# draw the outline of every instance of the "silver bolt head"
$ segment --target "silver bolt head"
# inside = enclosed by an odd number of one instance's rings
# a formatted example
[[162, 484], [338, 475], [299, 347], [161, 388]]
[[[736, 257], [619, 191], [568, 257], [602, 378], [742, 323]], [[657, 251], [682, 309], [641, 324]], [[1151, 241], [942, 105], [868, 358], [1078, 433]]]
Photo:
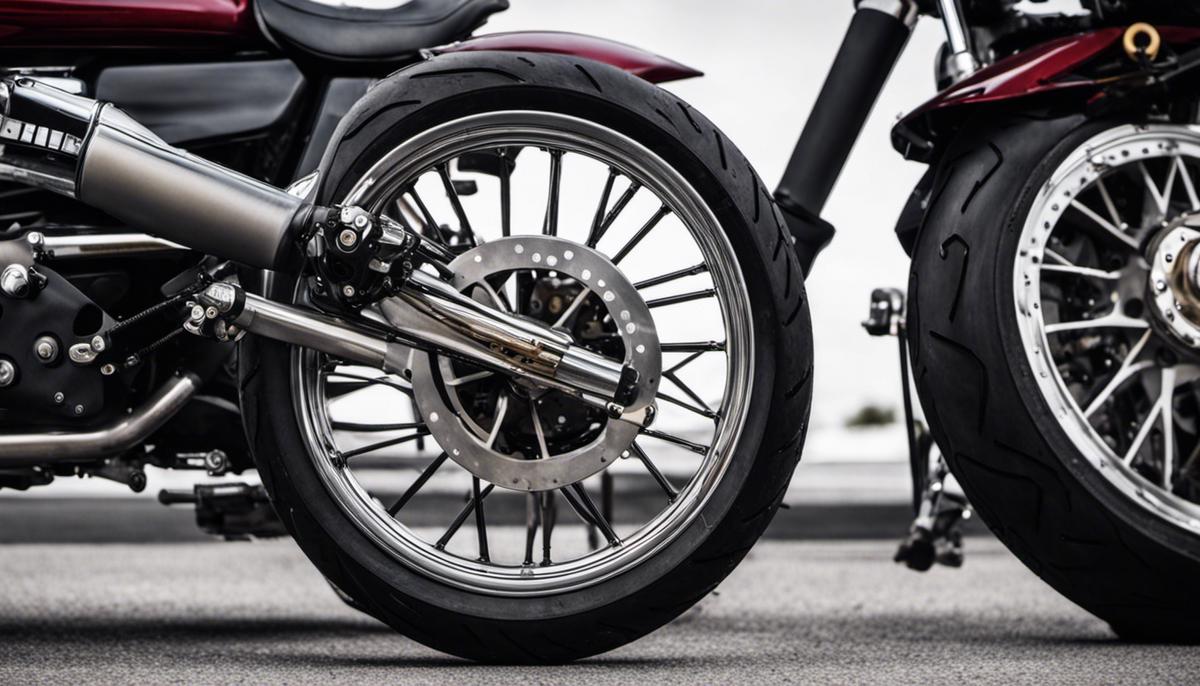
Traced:
[[83, 414], [84, 410], [84, 406], [81, 404], [77, 404], [74, 408], [74, 414], [78, 416]]
[[190, 318], [197, 321], [201, 320], [205, 318], [205, 309], [203, 306], [196, 304], [198, 305], [193, 305], [190, 314]]
[[24, 298], [30, 293], [30, 280], [27, 268], [18, 264], [9, 264], [0, 275], [0, 292], [9, 297], [16, 298]]
[[354, 231], [350, 229], [345, 229], [339, 233], [339, 242], [343, 247], [350, 248], [356, 244], [358, 240], [358, 234]]
[[61, 405], [65, 399], [65, 395], [61, 392], [56, 392], [53, 397], [53, 400], [56, 405]]
[[44, 246], [45, 238], [43, 233], [36, 231], [32, 231], [27, 234], [26, 239], [29, 245], [35, 249], [40, 249]]
[[350, 285], [345, 285], [342, 290], [343, 295], [346, 297], [354, 297], [356, 291], [354, 287]]
[[364, 214], [358, 214], [353, 221], [354, 226], [359, 229], [363, 229], [367, 227], [369, 222], [368, 217]]
[[102, 375], [107, 376], [113, 375], [116, 371], [116, 366], [110, 363], [102, 365], [100, 370]]
[[16, 373], [16, 368], [14, 364], [8, 360], [0, 360], [0, 387], [6, 387], [12, 384], [15, 379]]
[[211, 319], [216, 319], [220, 314], [216, 307], [209, 306], [205, 311], [204, 314], [206, 318]]
[[58, 346], [56, 342], [47, 336], [43, 336], [35, 341], [35, 355], [43, 362], [52, 362], [58, 356]]
[[90, 344], [93, 351], [98, 352], [103, 352], [106, 346], [104, 338], [100, 335], [95, 335], [91, 340]]
[[1167, 284], [1161, 279], [1156, 281], [1155, 286], [1156, 290], [1160, 292], [1164, 292], [1167, 288]]

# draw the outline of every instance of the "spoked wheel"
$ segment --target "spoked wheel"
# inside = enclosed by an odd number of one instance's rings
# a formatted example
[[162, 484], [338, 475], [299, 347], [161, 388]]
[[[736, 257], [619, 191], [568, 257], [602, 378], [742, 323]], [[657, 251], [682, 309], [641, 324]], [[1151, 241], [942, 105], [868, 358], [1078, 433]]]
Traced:
[[1047, 581], [1128, 638], [1179, 641], [1200, 640], [1199, 603], [1190, 591], [1200, 567], [1200, 291], [1200, 236], [1200, 133], [1193, 126], [1086, 124], [1069, 119], [1050, 122], [999, 122], [964, 135], [941, 169], [944, 190], [930, 210], [914, 258], [912, 330], [921, 398], [943, 451], [978, 511], [1010, 548]]
[[[671, 96], [629, 75], [596, 64], [546, 56], [456, 55], [432, 59], [377, 86], [343, 124], [343, 142], [323, 165], [320, 201], [353, 204], [387, 215], [456, 255], [445, 278], [462, 293], [504, 311], [550, 324], [594, 352], [638, 369], [639, 401], [653, 402], [650, 427], [626, 421], [566, 394], [429, 351], [411, 350], [403, 372], [388, 375], [305, 350], [268, 356], [269, 343], [255, 342], [245, 392], [265, 480], [297, 540], [334, 585], [367, 611], [418, 640], [458, 655], [500, 661], [564, 661], [616, 647], [668, 621], [712, 589], [747, 551], [777, 507], [799, 454], [809, 405], [811, 342], [800, 276], [770, 198], [739, 154], [705, 119]], [[303, 276], [273, 288], [299, 300], [320, 281]]]
[[[586, 347], [638, 368], [647, 397], [658, 398], [652, 428], [614, 419], [577, 399], [442, 356], [413, 351], [404, 373], [385, 375], [347, 367], [311, 351], [296, 357], [301, 421], [322, 478], [339, 493], [349, 513], [398, 560], [469, 591], [506, 594], [565, 592], [621, 573], [681, 532], [710, 496], [733, 454], [728, 449], [745, 421], [751, 345], [747, 294], [731, 246], [694, 188], [612, 130], [565, 115], [504, 111], [461, 118], [426, 132], [391, 152], [351, 188], [346, 202], [395, 217], [460, 255], [451, 263], [456, 287], [478, 300], [564, 329]], [[624, 494], [615, 485], [615, 474], [649, 477], [660, 490], [632, 519], [614, 520]], [[464, 496], [431, 528], [404, 522], [406, 513], [447, 492]], [[489, 537], [487, 510], [525, 513], [524, 540]], [[404, 464], [421, 463], [398, 493], [393, 475], [378, 476], [379, 469]], [[562, 203], [565, 193], [596, 203]], [[426, 449], [401, 453], [420, 439]], [[360, 384], [348, 396], [345, 380]], [[523, 506], [499, 502], [516, 496]], [[373, 399], [354, 403], [360, 391]], [[622, 479], [636, 489], [642, 479]]]

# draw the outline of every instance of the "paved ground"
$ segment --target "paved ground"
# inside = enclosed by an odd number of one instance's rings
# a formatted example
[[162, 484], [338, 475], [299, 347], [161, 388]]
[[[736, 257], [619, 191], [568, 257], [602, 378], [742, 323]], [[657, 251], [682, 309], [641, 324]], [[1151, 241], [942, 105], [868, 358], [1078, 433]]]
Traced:
[[967, 568], [918, 575], [890, 564], [891, 542], [763, 542], [717, 593], [675, 623], [648, 638], [610, 654], [575, 665], [541, 669], [481, 667], [438, 655], [341, 606], [291, 543], [108, 545], [0, 545], [0, 683], [226, 682], [277, 683], [506, 683], [618, 683], [919, 682], [1193, 683], [1200, 674], [1200, 653], [1191, 648], [1116, 644], [1104, 626], [1050, 591], [989, 538], [970, 539]]

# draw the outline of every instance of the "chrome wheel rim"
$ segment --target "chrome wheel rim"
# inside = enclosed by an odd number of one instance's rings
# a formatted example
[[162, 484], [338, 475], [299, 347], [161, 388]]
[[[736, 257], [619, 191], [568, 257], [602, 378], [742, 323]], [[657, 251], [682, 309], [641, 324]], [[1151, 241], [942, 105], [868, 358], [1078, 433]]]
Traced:
[[1200, 356], [1190, 336], [1179, 331], [1175, 298], [1161, 275], [1194, 233], [1182, 224], [1195, 222], [1200, 210], [1196, 181], [1200, 176], [1200, 128], [1157, 125], [1146, 127], [1122, 126], [1103, 132], [1085, 143], [1062, 162], [1035, 198], [1018, 245], [1013, 278], [1018, 330], [1034, 379], [1052, 415], [1076, 449], [1105, 480], [1147, 512], [1191, 533], [1200, 533], [1200, 458], [1200, 429], [1196, 398]]
[[[420, 134], [396, 147], [364, 174], [342, 202], [384, 212], [459, 251], [467, 252], [471, 244], [513, 240], [511, 236], [549, 235], [561, 242], [576, 240], [577, 250], [599, 251], [621, 267], [653, 313], [661, 344], [660, 418], [621, 454], [620, 464], [636, 466], [657, 489], [661, 509], [637, 521], [617, 521], [607, 502], [621, 503], [616, 483], [630, 474], [609, 467], [571, 487], [520, 495], [465, 469], [446, 452], [433, 448], [423, 457], [395, 461], [405, 485], [386, 495], [354, 464], [366, 454], [351, 441], [362, 427], [341, 417], [330, 388], [348, 378], [402, 395], [414, 393], [407, 379], [337, 365], [311, 350], [294, 352], [293, 375], [297, 415], [306, 446], [322, 480], [354, 524], [396, 560], [431, 578], [469, 591], [500, 596], [548, 595], [582, 589], [631, 570], [673, 542], [701, 512], [727, 471], [748, 408], [753, 354], [748, 295], [735, 254], [717, 219], [695, 188], [657, 154], [613, 129], [568, 116], [539, 112], [509, 111], [464, 117]], [[651, 249], [670, 226], [690, 239], [704, 269], [658, 269], [644, 278], [631, 272], [659, 260], [637, 255]], [[463, 494], [441, 524], [403, 521], [438, 478]], [[437, 442], [428, 430], [429, 408], [412, 407], [412, 416], [381, 420], [383, 426], [399, 427], [381, 450]], [[659, 313], [684, 305], [711, 310], [710, 337], [673, 337]], [[526, 500], [525, 532], [488, 533], [486, 512], [497, 499], [517, 495]], [[518, 181], [522, 168], [544, 170], [540, 221], [522, 221], [517, 190], [531, 187], [530, 180]], [[573, 197], [591, 193], [586, 223], [570, 211], [568, 185], [572, 174], [590, 179]], [[695, 456], [690, 475], [665, 474], [657, 465], [673, 450]], [[664, 420], [679, 413], [706, 427], [700, 440]], [[493, 173], [477, 172], [463, 159], [483, 152], [501, 160]], [[696, 390], [684, 376], [700, 368], [718, 390]], [[574, 281], [548, 269], [530, 270], [532, 281]], [[497, 217], [481, 220], [477, 196], [489, 196]], [[589, 324], [615, 322], [619, 313], [599, 309]], [[530, 549], [545, 546], [549, 527], [554, 549], [531, 560]], [[462, 412], [461, 404], [447, 403], [438, 412]], [[525, 550], [502, 558], [503, 546]], [[518, 150], [515, 171], [505, 160]], [[575, 544], [559, 535], [590, 539]], [[517, 296], [513, 301], [525, 308], [531, 302]], [[444, 369], [440, 358], [425, 368]], [[485, 187], [488, 192], [459, 194]], [[601, 498], [593, 499], [598, 480]]]

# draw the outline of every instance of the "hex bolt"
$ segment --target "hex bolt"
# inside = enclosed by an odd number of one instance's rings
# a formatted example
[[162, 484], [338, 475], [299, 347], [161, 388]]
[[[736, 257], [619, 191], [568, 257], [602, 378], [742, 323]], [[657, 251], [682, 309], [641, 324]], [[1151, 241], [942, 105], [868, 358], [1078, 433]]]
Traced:
[[360, 214], [355, 217], [353, 221], [353, 225], [360, 230], [365, 228], [368, 226], [369, 220], [365, 214]]
[[7, 387], [11, 385], [15, 381], [17, 369], [11, 361], [4, 359], [0, 359], [0, 388]]
[[29, 295], [31, 286], [29, 273], [25, 266], [17, 264], [9, 264], [0, 274], [0, 292], [11, 298], [24, 298]]
[[345, 229], [339, 233], [339, 244], [348, 249], [354, 247], [358, 240], [358, 234], [354, 231], [350, 229]]
[[34, 347], [34, 351], [37, 358], [44, 364], [50, 364], [56, 361], [59, 355], [60, 349], [59, 342], [52, 336], [48, 335], [44, 335], [35, 340]]

